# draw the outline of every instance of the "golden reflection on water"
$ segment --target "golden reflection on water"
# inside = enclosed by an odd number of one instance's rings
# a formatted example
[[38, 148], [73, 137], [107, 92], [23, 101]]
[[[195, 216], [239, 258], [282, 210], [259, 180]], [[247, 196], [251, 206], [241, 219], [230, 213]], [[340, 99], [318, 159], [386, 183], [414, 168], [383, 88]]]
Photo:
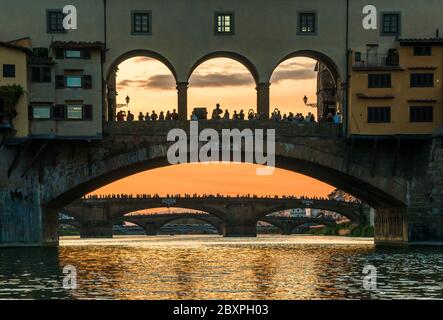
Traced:
[[352, 257], [371, 253], [374, 249], [372, 239], [354, 239], [350, 238], [299, 236], [286, 237], [274, 236], [261, 236], [256, 239], [228, 239], [215, 236], [163, 236], [154, 238], [140, 237], [123, 237], [106, 240], [83, 240], [68, 238], [62, 239], [59, 251], [59, 266], [72, 265], [77, 267], [79, 289], [72, 292], [73, 298], [151, 299], [297, 299], [348, 298], [350, 287], [361, 284], [361, 270], [352, 263]]

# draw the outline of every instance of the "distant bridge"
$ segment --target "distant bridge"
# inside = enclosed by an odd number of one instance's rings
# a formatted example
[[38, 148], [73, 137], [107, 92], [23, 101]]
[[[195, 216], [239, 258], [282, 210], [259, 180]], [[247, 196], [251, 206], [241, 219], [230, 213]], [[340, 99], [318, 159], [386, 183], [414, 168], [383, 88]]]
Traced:
[[330, 200], [283, 197], [284, 198], [232, 197], [181, 197], [169, 198], [141, 196], [120, 198], [109, 196], [102, 198], [91, 198], [79, 200], [61, 210], [75, 219], [79, 225], [83, 237], [107, 237], [112, 236], [112, 226], [118, 221], [124, 220], [140, 225], [146, 229], [148, 234], [156, 233], [161, 226], [173, 220], [182, 219], [185, 215], [162, 215], [143, 217], [137, 216], [137, 220], [132, 216], [123, 217], [129, 213], [148, 209], [163, 208], [183, 208], [207, 213], [211, 215], [192, 215], [215, 226], [217, 230], [223, 229], [223, 236], [257, 236], [257, 221], [264, 221], [274, 225], [288, 233], [287, 228], [310, 222], [331, 224], [331, 220], [316, 218], [309, 219], [289, 218], [285, 221], [276, 217], [269, 217], [270, 214], [290, 209], [301, 208], [310, 208], [336, 212], [346, 217], [354, 223], [359, 224], [365, 224], [368, 220], [369, 209], [358, 203]]

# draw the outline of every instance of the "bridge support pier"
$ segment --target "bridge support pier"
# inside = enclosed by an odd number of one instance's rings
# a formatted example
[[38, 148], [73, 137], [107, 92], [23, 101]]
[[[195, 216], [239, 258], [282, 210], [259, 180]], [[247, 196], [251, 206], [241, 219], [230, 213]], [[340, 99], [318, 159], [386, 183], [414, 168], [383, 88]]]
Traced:
[[224, 225], [223, 230], [223, 236], [226, 237], [257, 237], [257, 223], [255, 222], [250, 222], [246, 223], [242, 222], [232, 222]]
[[186, 82], [181, 82], [177, 83], [178, 104], [178, 111], [179, 119], [182, 120], [187, 120], [188, 118], [188, 110], [187, 106], [188, 102], [188, 88], [189, 84]]
[[83, 238], [113, 238], [113, 225], [105, 221], [87, 221], [89, 222], [84, 222], [81, 224], [80, 231], [80, 237]]
[[153, 223], [146, 223], [144, 227], [145, 230], [145, 234], [148, 236], [157, 236], [158, 234], [158, 229], [157, 224]]
[[0, 190], [0, 247], [5, 247], [58, 246], [58, 211], [50, 208], [43, 208], [38, 197], [38, 192], [33, 188], [28, 190], [24, 189], [18, 189]]
[[260, 83], [257, 87], [257, 113], [261, 115], [264, 115], [266, 121], [267, 120], [268, 120], [270, 116], [270, 83]]

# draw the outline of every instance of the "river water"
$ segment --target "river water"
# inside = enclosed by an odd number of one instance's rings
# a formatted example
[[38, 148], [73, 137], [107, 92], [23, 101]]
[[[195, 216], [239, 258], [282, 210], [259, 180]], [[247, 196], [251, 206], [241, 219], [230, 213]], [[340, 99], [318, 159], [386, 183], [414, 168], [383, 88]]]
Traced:
[[[375, 249], [372, 239], [302, 236], [263, 236], [253, 239], [228, 239], [217, 236], [162, 236], [150, 238], [146, 237], [120, 237], [104, 240], [82, 240], [75, 238], [62, 238], [59, 249], [0, 249], [0, 299], [10, 298], [45, 299], [288, 299], [356, 299], [443, 298], [443, 248]], [[67, 266], [75, 267], [77, 274], [77, 289], [63, 289], [63, 269]], [[365, 290], [363, 268], [370, 265], [377, 269], [376, 290]]]

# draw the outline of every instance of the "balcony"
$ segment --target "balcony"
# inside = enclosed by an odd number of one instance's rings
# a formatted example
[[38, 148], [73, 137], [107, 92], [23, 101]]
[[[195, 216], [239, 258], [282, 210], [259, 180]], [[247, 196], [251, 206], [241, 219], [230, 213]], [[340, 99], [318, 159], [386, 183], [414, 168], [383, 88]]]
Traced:
[[360, 56], [356, 54], [355, 59], [353, 66], [353, 70], [382, 69], [401, 69], [399, 61], [399, 55], [393, 51], [383, 55], [381, 54], [374, 54], [370, 53], [362, 54]]

